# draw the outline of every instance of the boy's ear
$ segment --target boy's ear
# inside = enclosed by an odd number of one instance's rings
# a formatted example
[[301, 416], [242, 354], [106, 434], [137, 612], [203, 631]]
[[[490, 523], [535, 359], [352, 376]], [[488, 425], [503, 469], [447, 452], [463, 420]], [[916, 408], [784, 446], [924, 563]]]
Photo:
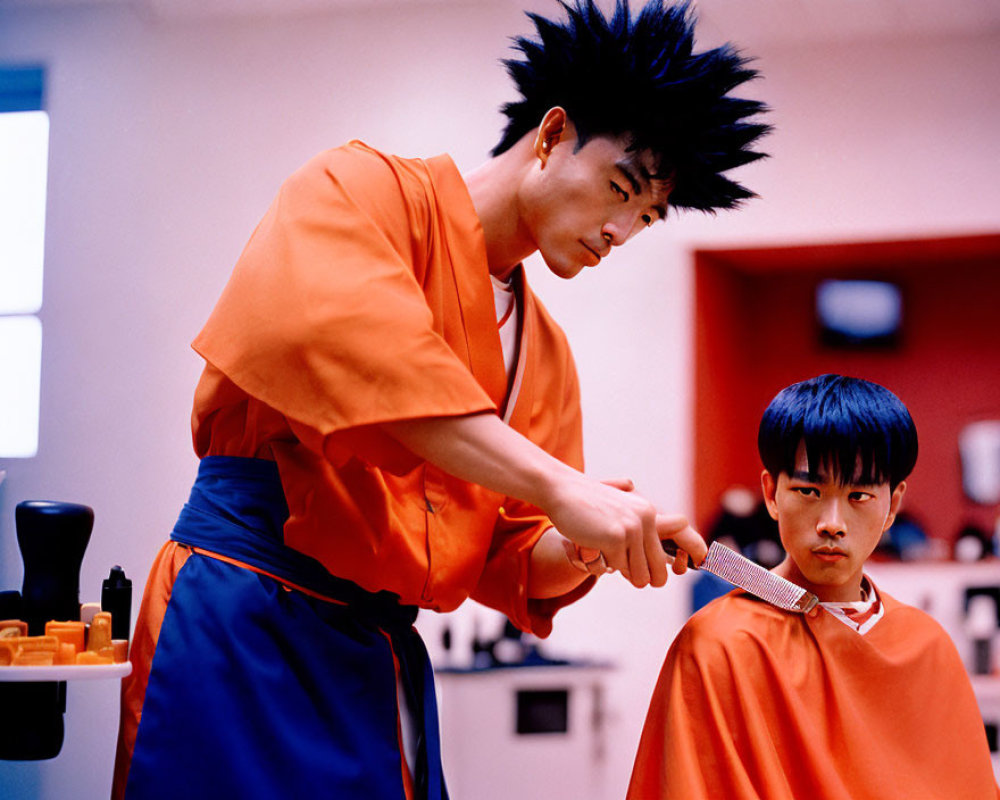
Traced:
[[763, 470], [761, 474], [761, 480], [762, 492], [765, 504], [769, 514], [777, 522], [778, 516], [776, 497], [777, 481], [768, 470]]
[[900, 507], [902, 498], [906, 490], [906, 482], [902, 480], [893, 491], [890, 502], [890, 509], [883, 527], [883, 532], [889, 529], [894, 522], [897, 514]]
[[533, 146], [534, 154], [541, 162], [543, 166], [547, 163], [548, 158], [554, 146], [573, 132], [572, 125], [565, 110], [559, 105], [548, 110], [541, 122]]

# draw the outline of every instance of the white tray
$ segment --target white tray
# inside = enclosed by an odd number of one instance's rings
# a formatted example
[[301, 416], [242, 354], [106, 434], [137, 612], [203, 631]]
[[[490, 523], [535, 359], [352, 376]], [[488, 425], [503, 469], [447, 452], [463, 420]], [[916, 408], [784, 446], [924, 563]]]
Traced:
[[127, 661], [122, 663], [87, 665], [18, 666], [0, 666], [0, 682], [35, 682], [123, 678], [130, 674], [132, 667], [131, 663]]

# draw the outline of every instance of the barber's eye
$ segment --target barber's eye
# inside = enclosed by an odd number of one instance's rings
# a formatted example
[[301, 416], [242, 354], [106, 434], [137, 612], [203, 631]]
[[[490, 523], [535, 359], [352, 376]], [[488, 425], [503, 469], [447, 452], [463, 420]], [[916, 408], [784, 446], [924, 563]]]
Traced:
[[652, 225], [654, 221], [651, 215], [647, 214], [642, 216], [643, 223], [648, 227]]
[[627, 202], [629, 199], [629, 194], [619, 185], [615, 182], [613, 180], [610, 184], [612, 189], [621, 197], [624, 202]]

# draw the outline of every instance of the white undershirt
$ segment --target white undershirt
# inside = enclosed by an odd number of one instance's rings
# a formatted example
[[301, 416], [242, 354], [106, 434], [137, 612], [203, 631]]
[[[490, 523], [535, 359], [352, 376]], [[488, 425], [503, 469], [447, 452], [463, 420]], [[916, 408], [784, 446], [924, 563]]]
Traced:
[[518, 312], [515, 293], [511, 283], [502, 281], [491, 275], [496, 315], [503, 356], [505, 371], [509, 382], [516, 362], [517, 354]]
[[822, 602], [821, 606], [838, 620], [862, 635], [868, 632], [884, 616], [884, 608], [875, 588], [869, 581], [866, 575], [862, 578], [862, 600], [850, 602]]

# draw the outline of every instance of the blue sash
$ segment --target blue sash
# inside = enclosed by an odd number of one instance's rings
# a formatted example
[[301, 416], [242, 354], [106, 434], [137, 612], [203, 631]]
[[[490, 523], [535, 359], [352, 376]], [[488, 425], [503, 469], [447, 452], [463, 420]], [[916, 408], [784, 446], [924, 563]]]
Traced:
[[[399, 660], [400, 678], [419, 734], [415, 786], [419, 798], [446, 800], [431, 666], [420, 638], [412, 626], [417, 609], [398, 605], [395, 594], [370, 592], [330, 574], [320, 563], [283, 545], [282, 530], [288, 511], [275, 463], [263, 460], [227, 457], [203, 458], [195, 485], [170, 538], [208, 553], [190, 555], [174, 581], [155, 651], [128, 778], [126, 798], [342, 798], [346, 800], [404, 800], [394, 659]], [[210, 556], [225, 556], [276, 576], [282, 581]], [[287, 588], [290, 583], [331, 599], [327, 601]]]

